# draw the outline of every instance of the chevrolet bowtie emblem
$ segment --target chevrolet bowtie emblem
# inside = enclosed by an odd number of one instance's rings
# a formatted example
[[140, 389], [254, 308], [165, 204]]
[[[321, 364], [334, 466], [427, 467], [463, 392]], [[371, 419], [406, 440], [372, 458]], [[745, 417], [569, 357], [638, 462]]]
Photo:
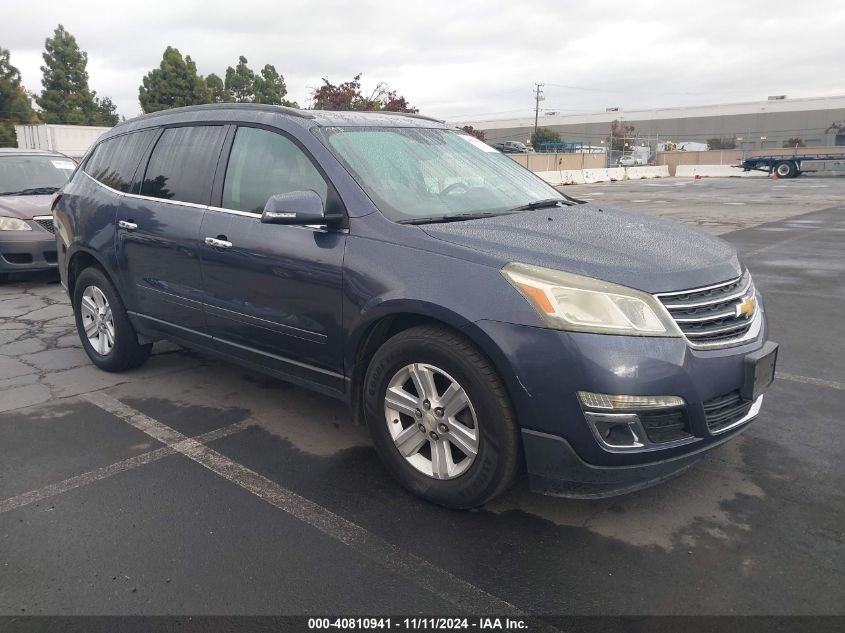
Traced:
[[743, 299], [741, 303], [736, 304], [735, 308], [736, 312], [736, 317], [740, 317], [744, 315], [748, 317], [752, 317], [756, 308], [756, 302], [754, 297], [750, 296]]

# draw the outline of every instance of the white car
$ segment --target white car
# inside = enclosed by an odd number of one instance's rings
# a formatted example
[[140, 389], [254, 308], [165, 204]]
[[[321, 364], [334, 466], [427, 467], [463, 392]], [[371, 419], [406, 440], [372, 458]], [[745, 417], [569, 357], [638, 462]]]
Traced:
[[643, 159], [636, 157], [632, 155], [627, 155], [619, 158], [617, 162], [617, 166], [626, 167], [643, 165], [644, 163]]

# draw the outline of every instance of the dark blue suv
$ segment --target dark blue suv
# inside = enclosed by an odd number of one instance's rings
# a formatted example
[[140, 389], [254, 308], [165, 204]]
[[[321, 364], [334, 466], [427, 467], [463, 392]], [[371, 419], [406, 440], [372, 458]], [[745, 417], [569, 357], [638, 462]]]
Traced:
[[505, 489], [525, 469], [534, 489], [565, 496], [606, 496], [640, 488], [680, 472], [713, 447], [737, 435], [759, 412], [763, 393], [773, 379], [777, 345], [768, 341], [763, 305], [749, 273], [726, 242], [665, 220], [569, 199], [507, 157], [473, 137], [428, 118], [406, 114], [302, 111], [271, 106], [222, 104], [169, 110], [121, 124], [100, 139], [53, 204], [61, 275], [72, 302], [82, 343], [93, 363], [107, 371], [127, 370], [146, 361], [153, 341], [166, 338], [349, 402], [355, 419], [364, 419], [386, 468], [407, 488], [436, 503], [463, 508], [481, 505]]

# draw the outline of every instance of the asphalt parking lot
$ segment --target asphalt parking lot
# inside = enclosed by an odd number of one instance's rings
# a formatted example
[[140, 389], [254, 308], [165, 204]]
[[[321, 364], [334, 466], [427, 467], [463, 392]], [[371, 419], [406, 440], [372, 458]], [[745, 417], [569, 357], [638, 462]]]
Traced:
[[291, 385], [163, 343], [146, 366], [127, 374], [106, 374], [90, 365], [79, 345], [68, 302], [60, 286], [38, 276], [0, 286], [0, 614], [403, 614], [408, 613], [655, 614], [845, 614], [845, 327], [845, 178], [804, 178], [787, 181], [752, 179], [640, 181], [564, 188], [567, 194], [664, 215], [719, 233], [738, 247], [765, 298], [772, 338], [781, 344], [778, 376], [757, 419], [739, 439], [718, 449], [686, 475], [645, 491], [606, 500], [577, 501], [532, 495], [523, 482], [484, 509], [473, 512], [447, 511], [408, 495], [387, 477], [362, 428], [353, 425], [343, 405]]

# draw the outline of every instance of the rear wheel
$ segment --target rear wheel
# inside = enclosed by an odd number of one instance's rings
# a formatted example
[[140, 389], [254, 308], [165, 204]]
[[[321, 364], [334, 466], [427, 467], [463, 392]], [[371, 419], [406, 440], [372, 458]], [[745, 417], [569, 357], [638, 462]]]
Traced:
[[514, 477], [519, 459], [519, 435], [511, 405], [500, 380], [487, 359], [465, 338], [453, 331], [437, 326], [418, 326], [394, 336], [379, 349], [369, 366], [364, 385], [364, 413], [375, 447], [386, 466], [401, 484], [419, 496], [448, 507], [469, 508], [482, 505], [506, 489]]
[[778, 176], [780, 178], [791, 178], [796, 176], [798, 171], [796, 164], [792, 161], [780, 161], [774, 165], [774, 171]]
[[99, 268], [91, 267], [82, 271], [75, 283], [73, 305], [77, 328], [83, 348], [91, 361], [105, 371], [118, 372], [138, 367], [146, 361], [151, 352], [152, 344], [139, 344], [137, 334], [129, 320], [122, 302], [115, 288], [105, 274]]

